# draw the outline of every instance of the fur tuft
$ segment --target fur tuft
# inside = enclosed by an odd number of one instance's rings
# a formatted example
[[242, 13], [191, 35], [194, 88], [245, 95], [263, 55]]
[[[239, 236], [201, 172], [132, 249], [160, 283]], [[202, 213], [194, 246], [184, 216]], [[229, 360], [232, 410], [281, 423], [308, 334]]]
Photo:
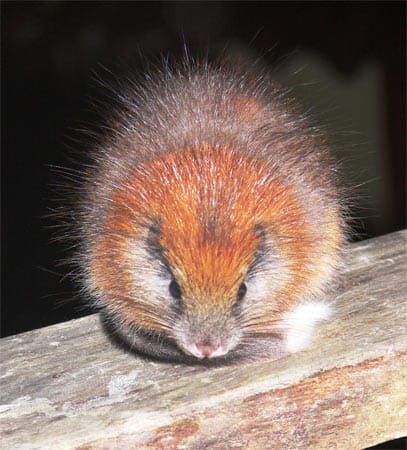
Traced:
[[315, 329], [321, 321], [327, 320], [332, 315], [332, 309], [328, 304], [314, 301], [296, 306], [283, 316], [283, 326], [286, 331], [284, 336], [285, 344], [285, 348], [290, 354], [307, 348], [310, 344], [315, 334]]

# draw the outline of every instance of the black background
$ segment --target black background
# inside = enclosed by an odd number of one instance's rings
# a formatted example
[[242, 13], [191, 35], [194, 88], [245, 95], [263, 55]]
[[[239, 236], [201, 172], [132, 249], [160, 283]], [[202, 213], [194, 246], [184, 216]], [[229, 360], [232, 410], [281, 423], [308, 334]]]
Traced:
[[[131, 59], [137, 62], [140, 55], [147, 58], [182, 53], [183, 42], [187, 43], [192, 54], [239, 45], [264, 55], [266, 62], [272, 64], [294, 50], [309, 49], [328, 60], [341, 75], [350, 76], [366, 61], [374, 61], [383, 68], [382, 86], [385, 99], [387, 141], [383, 143], [388, 156], [394, 210], [380, 230], [381, 234], [405, 227], [405, 68], [404, 63], [405, 11], [402, 3], [301, 3], [289, 2], [239, 3], [115, 2], [2, 2], [2, 333], [6, 335], [42, 326], [85, 313], [78, 302], [70, 302], [76, 295], [71, 283], [57, 263], [64, 255], [63, 245], [50, 244], [50, 221], [43, 217], [49, 212], [53, 191], [52, 184], [57, 181], [52, 165], [72, 166], [67, 157], [72, 147], [86, 151], [86, 144], [74, 142], [78, 135], [75, 129], [83, 127], [91, 129], [98, 119], [88, 98], [94, 99], [103, 91], [93, 78], [104, 67], [111, 68]], [[359, 236], [366, 238], [376, 234], [367, 221], [355, 225], [363, 230]]]
[[[56, 176], [50, 165], [71, 165], [66, 156], [72, 148], [85, 146], [74, 141], [82, 124], [91, 129], [97, 118], [89, 100], [102, 91], [93, 78], [102, 66], [110, 68], [127, 59], [181, 53], [184, 41], [188, 44], [192, 54], [237, 43], [250, 46], [251, 50], [265, 54], [265, 61], [272, 63], [295, 49], [310, 49], [330, 61], [338, 72], [351, 76], [366, 59], [378, 62], [383, 68], [383, 90], [385, 94], [387, 140], [384, 144], [389, 156], [395, 210], [391, 221], [386, 222], [381, 233], [405, 227], [405, 190], [404, 186], [405, 132], [404, 8], [402, 3], [295, 3], [260, 3], [208, 2], [204, 3], [150, 2], [143, 3], [53, 2], [2, 2], [2, 206], [3, 334], [9, 334], [37, 327], [81, 313], [70, 305], [59, 304], [74, 295], [70, 283], [55, 263], [65, 255], [60, 246], [49, 244], [50, 232], [46, 216]], [[362, 239], [374, 235], [368, 223], [363, 225]]]

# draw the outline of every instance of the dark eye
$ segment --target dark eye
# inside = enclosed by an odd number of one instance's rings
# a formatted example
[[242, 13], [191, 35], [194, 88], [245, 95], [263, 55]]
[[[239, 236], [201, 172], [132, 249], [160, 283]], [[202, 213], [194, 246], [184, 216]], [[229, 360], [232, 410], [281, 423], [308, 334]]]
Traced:
[[181, 289], [178, 283], [174, 280], [172, 280], [169, 285], [169, 291], [171, 296], [175, 299], [180, 299], [182, 295]]
[[245, 297], [247, 291], [247, 287], [245, 283], [242, 283], [239, 288], [238, 291], [237, 296], [237, 300], [240, 301]]

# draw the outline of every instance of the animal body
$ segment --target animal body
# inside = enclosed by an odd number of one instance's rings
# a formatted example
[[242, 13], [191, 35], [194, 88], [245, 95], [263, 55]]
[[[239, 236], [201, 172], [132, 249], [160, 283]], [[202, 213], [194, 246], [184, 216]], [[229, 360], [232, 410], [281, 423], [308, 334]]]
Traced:
[[82, 187], [78, 232], [81, 244], [77, 257], [86, 291], [103, 311], [120, 337], [139, 352], [164, 359], [183, 361], [276, 357], [305, 348], [309, 344], [319, 321], [328, 318], [329, 307], [321, 300], [338, 263], [344, 238], [343, 213], [336, 182], [336, 168], [323, 137], [297, 110], [295, 105], [266, 74], [248, 74], [203, 63], [176, 70], [167, 69], [149, 78], [142, 84], [131, 84], [121, 94], [121, 106], [108, 124], [112, 131], [94, 152], [94, 163], [86, 172], [86, 181]]

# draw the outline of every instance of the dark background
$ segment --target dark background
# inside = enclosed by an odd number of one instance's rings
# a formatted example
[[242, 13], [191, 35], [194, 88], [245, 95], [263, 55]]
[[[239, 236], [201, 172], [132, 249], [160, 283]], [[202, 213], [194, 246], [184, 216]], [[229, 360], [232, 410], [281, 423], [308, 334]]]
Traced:
[[[66, 156], [73, 147], [86, 152], [85, 142], [75, 142], [78, 127], [93, 129], [98, 119], [89, 99], [104, 95], [95, 81], [95, 73], [104, 73], [101, 67], [116, 68], [130, 61], [137, 68], [139, 59], [181, 54], [185, 41], [192, 54], [212, 53], [227, 48], [227, 52], [245, 54], [252, 58], [262, 55], [266, 64], [276, 65], [293, 52], [308, 52], [327, 64], [338, 79], [351, 81], [365, 65], [371, 65], [379, 73], [377, 90], [371, 94], [379, 96], [381, 138], [376, 142], [377, 154], [365, 152], [371, 138], [362, 136], [351, 148], [359, 165], [353, 166], [352, 184], [367, 183], [363, 168], [369, 165], [369, 158], [376, 159], [379, 169], [373, 168], [370, 174], [388, 180], [383, 192], [378, 194], [377, 186], [369, 191], [369, 182], [361, 200], [356, 199], [353, 215], [359, 218], [353, 222], [356, 239], [362, 239], [404, 228], [406, 215], [405, 178], [405, 2], [326, 2], [320, 3], [238, 2], [26, 2], [8, 1], [1, 4], [2, 22], [2, 273], [1, 333], [5, 336], [83, 315], [87, 312], [81, 305], [77, 291], [58, 263], [66, 253], [63, 243], [50, 244], [50, 220], [43, 217], [49, 212], [56, 175], [51, 166], [74, 166]], [[382, 210], [376, 208], [375, 195], [385, 195]], [[403, 445], [399, 441], [386, 449]]]
[[353, 183], [367, 182], [363, 169], [375, 157], [386, 170], [386, 177], [390, 180], [386, 191], [388, 207], [386, 211], [377, 210], [368, 184], [362, 211], [355, 209], [354, 216], [364, 218], [353, 222], [359, 240], [405, 227], [405, 9], [402, 2], [281, 3], [275, 2], [251, 3], [219, 2], [192, 3], [164, 2], [2, 2], [2, 335], [8, 335], [68, 319], [84, 313], [71, 282], [64, 274], [68, 270], [56, 264], [66, 254], [63, 245], [50, 243], [52, 221], [43, 217], [49, 212], [53, 190], [52, 184], [59, 181], [51, 165], [73, 166], [67, 157], [72, 149], [87, 150], [85, 142], [76, 142], [78, 128], [93, 129], [98, 118], [89, 100], [103, 94], [103, 88], [95, 82], [95, 73], [105, 73], [100, 67], [116, 68], [130, 60], [137, 66], [140, 55], [148, 59], [182, 53], [183, 43], [187, 43], [192, 54], [228, 48], [230, 53], [248, 53], [252, 58], [262, 54], [266, 63], [272, 65], [280, 62], [289, 53], [307, 50], [329, 64], [333, 72], [345, 80], [351, 79], [365, 63], [374, 64], [380, 74], [379, 83], [381, 122], [384, 132], [379, 156], [362, 152], [367, 148], [363, 134], [352, 148], [354, 154], [361, 152]]

